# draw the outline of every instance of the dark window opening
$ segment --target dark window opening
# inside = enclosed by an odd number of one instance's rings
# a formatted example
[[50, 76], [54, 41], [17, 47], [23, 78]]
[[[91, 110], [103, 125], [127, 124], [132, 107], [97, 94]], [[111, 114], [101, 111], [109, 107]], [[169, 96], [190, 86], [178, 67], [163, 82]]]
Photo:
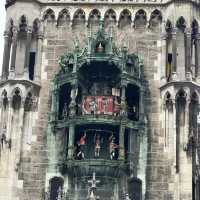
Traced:
[[71, 100], [71, 88], [70, 84], [66, 84], [60, 87], [59, 100], [59, 114], [58, 116], [59, 120], [60, 120], [68, 116], [69, 116], [69, 107]]
[[166, 71], [166, 75], [167, 81], [169, 81], [171, 76], [172, 68], [172, 53], [168, 53], [167, 62]]
[[142, 181], [139, 179], [135, 177], [131, 178], [128, 181], [128, 191], [130, 199], [132, 199], [141, 200], [142, 198]]
[[126, 96], [127, 110], [127, 114], [129, 119], [131, 120], [138, 121], [139, 119], [139, 103], [140, 95], [139, 88], [133, 85], [129, 84], [126, 90]]
[[34, 79], [34, 71], [35, 63], [36, 53], [34, 52], [30, 52], [29, 67], [29, 79], [32, 80]]
[[64, 182], [62, 178], [58, 177], [55, 177], [51, 179], [50, 182], [50, 200], [57, 200], [58, 198], [59, 193], [63, 188], [63, 186]]

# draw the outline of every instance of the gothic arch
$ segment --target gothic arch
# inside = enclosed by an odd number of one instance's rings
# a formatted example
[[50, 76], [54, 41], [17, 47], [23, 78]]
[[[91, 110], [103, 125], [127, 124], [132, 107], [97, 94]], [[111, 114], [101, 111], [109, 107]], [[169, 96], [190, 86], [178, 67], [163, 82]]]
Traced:
[[128, 26], [130, 26], [132, 21], [132, 16], [130, 10], [126, 9], [125, 9], [120, 13], [119, 22], [119, 27], [122, 28]]
[[147, 13], [142, 9], [141, 9], [137, 11], [135, 16], [134, 23], [135, 27], [138, 28], [145, 27], [147, 22]]
[[199, 25], [196, 19], [194, 19], [191, 24], [192, 34], [193, 36], [197, 34], [198, 32], [199, 34]]
[[179, 18], [176, 22], [176, 27], [182, 31], [184, 31], [187, 26], [186, 22], [183, 16], [179, 17]]
[[89, 16], [88, 21], [89, 24], [98, 23], [101, 17], [101, 14], [99, 10], [98, 9], [94, 9], [90, 12]]
[[156, 27], [160, 24], [161, 24], [162, 20], [162, 14], [160, 10], [155, 9], [151, 14], [150, 18], [150, 22], [149, 23], [151, 24], [149, 24], [151, 28], [155, 28]]
[[112, 9], [110, 9], [106, 11], [104, 17], [104, 23], [105, 27], [109, 25], [110, 21], [114, 24], [116, 24], [117, 19], [116, 18], [116, 12]]
[[56, 177], [58, 176], [54, 177], [49, 180], [50, 200], [57, 199], [59, 195], [60, 191], [62, 191], [64, 184], [64, 179], [61, 177]]
[[55, 21], [55, 12], [50, 8], [46, 10], [43, 15], [43, 19], [45, 22], [45, 20], [49, 22]]
[[168, 19], [167, 20], [165, 25], [165, 29], [167, 33], [171, 33], [173, 28], [172, 22]]
[[12, 106], [14, 110], [19, 110], [21, 106], [22, 97], [22, 93], [20, 89], [21, 88], [15, 88], [12, 93]]
[[61, 10], [58, 16], [57, 25], [57, 26], [61, 26], [67, 24], [71, 23], [70, 22], [70, 15], [69, 11], [65, 8], [66, 9]]
[[6, 90], [4, 89], [1, 94], [2, 106], [3, 104], [4, 109], [6, 109], [8, 105], [8, 95], [7, 97], [8, 94]]
[[85, 24], [86, 19], [86, 15], [83, 9], [79, 9], [75, 11], [73, 18], [73, 27], [74, 25]]
[[27, 31], [28, 21], [27, 17], [24, 15], [22, 15], [19, 20], [19, 31], [24, 32], [26, 32]]

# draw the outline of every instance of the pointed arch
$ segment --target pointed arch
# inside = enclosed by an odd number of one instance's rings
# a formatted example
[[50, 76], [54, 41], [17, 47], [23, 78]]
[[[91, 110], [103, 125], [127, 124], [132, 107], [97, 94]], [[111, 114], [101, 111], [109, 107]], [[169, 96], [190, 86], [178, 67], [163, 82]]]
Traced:
[[128, 9], [124, 9], [120, 14], [119, 21], [119, 27], [122, 28], [127, 27], [125, 26], [130, 26], [132, 21], [132, 17], [131, 13]]
[[196, 19], [194, 19], [191, 24], [192, 34], [194, 37], [199, 31], [199, 25]]
[[28, 21], [26, 16], [24, 15], [23, 14], [20, 18], [19, 25], [19, 30], [22, 32], [26, 32], [27, 31]]
[[183, 16], [179, 17], [179, 18], [176, 23], [176, 27], [181, 30], [184, 31], [186, 27], [186, 22]]
[[117, 19], [116, 18], [116, 12], [112, 9], [110, 9], [106, 11], [104, 17], [104, 23], [105, 27], [109, 25], [110, 22], [114, 24], [116, 24]]
[[69, 11], [65, 8], [66, 9], [61, 10], [58, 16], [57, 24], [58, 26], [62, 26], [66, 24], [69, 24], [70, 22], [70, 15]]
[[165, 29], [167, 33], [171, 33], [172, 31], [173, 25], [172, 27], [172, 23], [168, 18], [165, 25]]
[[8, 105], [8, 101], [7, 92], [5, 89], [3, 90], [1, 95], [3, 108], [6, 109]]
[[19, 110], [21, 106], [22, 94], [22, 93], [20, 89], [21, 88], [15, 88], [12, 93], [12, 106], [14, 110]]
[[137, 11], [135, 16], [134, 23], [135, 27], [137, 28], [141, 28], [146, 26], [147, 20], [147, 16], [146, 12], [142, 9], [141, 9]]
[[55, 21], [55, 12], [50, 8], [46, 10], [43, 15], [43, 20], [46, 21], [50, 22]]
[[79, 9], [74, 13], [73, 20], [73, 26], [81, 24], [85, 24], [86, 19], [86, 15], [83, 9]]
[[101, 17], [101, 14], [99, 10], [97, 9], [93, 9], [90, 13], [89, 15], [88, 22], [90, 24], [94, 23], [98, 23]]
[[160, 23], [161, 25], [162, 19], [162, 15], [161, 11], [160, 11], [156, 9], [151, 13], [150, 20], [150, 27], [153, 28], [157, 27]]

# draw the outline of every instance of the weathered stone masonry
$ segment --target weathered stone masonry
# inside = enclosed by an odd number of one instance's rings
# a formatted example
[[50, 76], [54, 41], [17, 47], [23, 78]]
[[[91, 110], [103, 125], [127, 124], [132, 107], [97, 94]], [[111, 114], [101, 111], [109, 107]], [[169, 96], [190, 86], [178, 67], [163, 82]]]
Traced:
[[[119, 131], [108, 124], [112, 122], [118, 126], [118, 118], [104, 116], [106, 120], [85, 115], [85, 121], [75, 111], [77, 90], [86, 83], [86, 79], [80, 84], [75, 81], [80, 79], [72, 76], [69, 82], [69, 96], [72, 100], [69, 104], [70, 115], [65, 118], [63, 127], [61, 120], [53, 117], [59, 109], [59, 103], [56, 99], [60, 91], [57, 87], [56, 77], [68, 77], [66, 70], [67, 64], [62, 68], [60, 58], [71, 53], [78, 55], [86, 46], [88, 55], [96, 48], [89, 44], [97, 40], [96, 34], [102, 21], [106, 36], [101, 40], [106, 42], [107, 34], [112, 40], [112, 44], [118, 50], [119, 62], [122, 62], [123, 55], [138, 55], [141, 77], [134, 82], [141, 86], [140, 91], [139, 115], [138, 126], [136, 120], [130, 121], [123, 116], [123, 110], [126, 114], [126, 94], [129, 82], [125, 78], [115, 87], [120, 89], [121, 107], [119, 133], [116, 137], [119, 147], [119, 157], [116, 161], [109, 158], [103, 158], [108, 167], [97, 168], [96, 174], [101, 184], [97, 186], [97, 191], [108, 186], [113, 191], [108, 191], [109, 195], [113, 194], [112, 199], [123, 199], [127, 192], [132, 200], [134, 194], [142, 193], [138, 199], [157, 200], [196, 200], [200, 199], [199, 188], [199, 154], [198, 145], [199, 139], [197, 118], [199, 107], [200, 90], [199, 86], [200, 64], [200, 38], [199, 27], [200, 19], [199, 12], [200, 4], [199, 0], [183, 1], [142, 1], [73, 1], [35, 0], [30, 1], [12, 0], [6, 2], [7, 15], [4, 36], [4, 47], [3, 62], [0, 85], [0, 126], [1, 142], [0, 165], [0, 199], [9, 200], [42, 200], [46, 198], [54, 199], [62, 193], [62, 198], [77, 200], [81, 199], [79, 190], [85, 196], [83, 187], [79, 185], [78, 171], [75, 178], [69, 173], [76, 169], [68, 166], [78, 165], [89, 166], [87, 159], [79, 160], [74, 159], [74, 147], [81, 130], [85, 130], [82, 122], [90, 124], [89, 129], [93, 129], [92, 123], [105, 123], [104, 129]], [[121, 181], [118, 185], [110, 177], [108, 171], [112, 164], [127, 163], [127, 172], [120, 174]], [[142, 190], [138, 192], [131, 188], [131, 194], [128, 182], [129, 178], [139, 181], [142, 186]], [[62, 183], [61, 192], [58, 187], [52, 196], [51, 187], [54, 180]], [[82, 180], [87, 185], [92, 173], [81, 172]], [[72, 74], [88, 64], [77, 62], [78, 66], [74, 67]], [[130, 160], [125, 159], [126, 144], [130, 155]], [[101, 178], [103, 172], [108, 178], [108, 182]], [[100, 161], [91, 160], [93, 166]], [[126, 68], [132, 61], [127, 60], [128, 65], [121, 68]], [[132, 95], [137, 90], [130, 90]], [[94, 54], [95, 60], [99, 56]], [[125, 134], [130, 138], [126, 139]], [[123, 54], [126, 50], [128, 54]], [[88, 94], [83, 90], [83, 94]]]

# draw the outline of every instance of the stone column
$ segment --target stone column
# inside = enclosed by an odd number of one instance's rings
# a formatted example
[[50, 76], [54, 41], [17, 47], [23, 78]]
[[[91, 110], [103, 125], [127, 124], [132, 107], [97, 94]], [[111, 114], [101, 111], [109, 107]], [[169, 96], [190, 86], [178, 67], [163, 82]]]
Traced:
[[186, 29], [185, 30], [186, 44], [185, 48], [186, 52], [185, 50], [186, 54], [186, 63], [185, 61], [186, 67], [185, 65], [186, 79], [188, 80], [192, 80], [191, 67], [191, 29], [188, 28]]
[[75, 125], [74, 124], [70, 124], [69, 126], [68, 141], [68, 159], [73, 159], [74, 150], [74, 146], [75, 132]]
[[163, 34], [162, 32], [161, 45], [161, 53], [162, 51], [161, 60], [161, 80], [164, 84], [166, 81], [166, 73], [167, 57], [167, 35], [165, 31]]
[[12, 104], [12, 98], [9, 98], [8, 101], [8, 111], [7, 126], [7, 131], [6, 135], [7, 139], [9, 138], [10, 139], [11, 138], [12, 124], [13, 111]]
[[121, 89], [121, 114], [122, 116], [126, 116], [127, 111], [126, 100], [126, 95], [125, 97], [126, 93], [126, 85], [124, 84], [122, 84]]
[[34, 75], [35, 74], [34, 80], [38, 82], [40, 81], [41, 77], [41, 73], [42, 57], [42, 47], [44, 35], [41, 33], [40, 32], [37, 36], [37, 55], [36, 60], [35, 71]]
[[175, 28], [173, 28], [172, 33], [172, 80], [176, 80], [177, 76], [176, 72], [177, 74], [177, 50], [176, 39], [177, 29]]
[[11, 36], [9, 31], [5, 31], [4, 34], [4, 51], [3, 58], [2, 73], [2, 80], [6, 80], [8, 75], [9, 66], [10, 54]]
[[198, 82], [200, 82], [200, 33], [197, 33], [195, 37], [195, 64], [196, 74]]
[[144, 112], [145, 114], [144, 109], [145, 104], [144, 101], [144, 89], [142, 88], [141, 87], [140, 94], [139, 109], [139, 119], [140, 121], [144, 121]]
[[30, 55], [30, 51], [32, 36], [32, 27], [28, 27], [27, 30], [27, 35], [26, 46], [25, 55], [24, 70], [24, 75], [25, 79], [29, 79], [29, 65]]
[[71, 95], [71, 101], [69, 107], [70, 111], [69, 115], [70, 113], [70, 116], [74, 116], [76, 113], [76, 98], [78, 94], [78, 86], [79, 85], [75, 84], [73, 86], [72, 84]]
[[13, 27], [13, 31], [12, 44], [11, 60], [10, 71], [9, 76], [11, 79], [14, 78], [15, 74], [15, 70], [16, 66], [15, 68], [16, 59], [17, 45], [18, 31], [17, 27]]
[[124, 143], [125, 131], [126, 125], [126, 121], [122, 121], [120, 126], [120, 130], [119, 135], [120, 133], [119, 138], [119, 158], [120, 160], [124, 160], [125, 158], [125, 152]]
[[165, 83], [166, 81], [166, 68], [167, 60], [166, 62], [167, 50], [167, 36], [165, 24], [165, 23], [164, 19], [162, 25], [161, 41], [161, 77], [160, 77], [162, 82]]

